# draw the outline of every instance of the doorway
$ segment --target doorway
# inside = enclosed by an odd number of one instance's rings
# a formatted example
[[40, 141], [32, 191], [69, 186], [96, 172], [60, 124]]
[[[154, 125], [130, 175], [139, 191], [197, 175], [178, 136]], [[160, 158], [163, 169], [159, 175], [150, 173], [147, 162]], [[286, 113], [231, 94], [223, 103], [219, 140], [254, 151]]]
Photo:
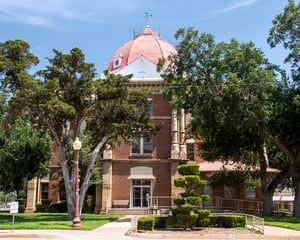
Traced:
[[132, 201], [131, 203], [133, 208], [145, 208], [149, 206], [149, 201], [152, 194], [151, 193], [151, 180], [143, 179], [137, 180], [139, 179], [134, 179], [136, 180], [132, 180]]

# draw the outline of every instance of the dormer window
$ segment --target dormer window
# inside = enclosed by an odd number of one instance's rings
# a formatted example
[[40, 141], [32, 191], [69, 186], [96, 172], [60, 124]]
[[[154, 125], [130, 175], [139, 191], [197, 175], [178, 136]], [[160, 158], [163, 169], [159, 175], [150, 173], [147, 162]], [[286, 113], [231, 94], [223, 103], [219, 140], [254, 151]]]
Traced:
[[122, 55], [120, 54], [114, 61], [114, 66], [112, 67], [116, 68], [120, 66], [121, 65]]
[[119, 58], [115, 60], [114, 63], [114, 68], [115, 68], [119, 67], [121, 63], [121, 59]]

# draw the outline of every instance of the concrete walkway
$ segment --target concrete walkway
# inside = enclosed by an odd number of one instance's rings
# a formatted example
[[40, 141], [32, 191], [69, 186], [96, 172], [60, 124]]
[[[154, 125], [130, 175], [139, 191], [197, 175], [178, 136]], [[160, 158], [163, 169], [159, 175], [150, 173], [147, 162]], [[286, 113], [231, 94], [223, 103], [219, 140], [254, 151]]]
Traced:
[[126, 217], [110, 223], [91, 231], [71, 230], [15, 230], [13, 235], [10, 230], [0, 230], [0, 239], [30, 240], [31, 239], [35, 240], [40, 239], [79, 240], [123, 240], [156, 239], [170, 239], [174, 240], [191, 239], [250, 239], [270, 239], [274, 240], [289, 239], [300, 239], [300, 231], [291, 230], [282, 228], [265, 226], [265, 234], [263, 235], [254, 233], [246, 230], [226, 229], [208, 229], [195, 232], [193, 231], [189, 232], [175, 231], [177, 232], [167, 231], [158, 231], [142, 233], [131, 232], [131, 219], [135, 216], [126, 216]]

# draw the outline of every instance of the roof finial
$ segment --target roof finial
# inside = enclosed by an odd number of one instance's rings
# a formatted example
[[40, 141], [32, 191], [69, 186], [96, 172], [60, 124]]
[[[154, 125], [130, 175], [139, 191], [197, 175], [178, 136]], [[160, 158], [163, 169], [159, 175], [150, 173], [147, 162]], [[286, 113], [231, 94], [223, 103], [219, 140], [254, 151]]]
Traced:
[[146, 12], [144, 17], [146, 17], [146, 25], [148, 28], [149, 24], [149, 17], [153, 16], [151, 15], [153, 14], [148, 14], [150, 13]]

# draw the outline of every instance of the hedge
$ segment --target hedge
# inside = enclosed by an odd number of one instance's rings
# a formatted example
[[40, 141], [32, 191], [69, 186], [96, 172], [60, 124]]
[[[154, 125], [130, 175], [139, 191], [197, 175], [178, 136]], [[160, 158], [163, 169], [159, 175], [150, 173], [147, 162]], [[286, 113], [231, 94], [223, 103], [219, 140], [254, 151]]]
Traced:
[[146, 230], [153, 231], [154, 229], [154, 222], [155, 216], [147, 216], [145, 217], [141, 217], [138, 219], [137, 230]]
[[212, 226], [228, 228], [243, 227], [245, 227], [245, 218], [244, 216], [234, 215], [211, 215], [208, 217], [210, 220], [210, 225]]

